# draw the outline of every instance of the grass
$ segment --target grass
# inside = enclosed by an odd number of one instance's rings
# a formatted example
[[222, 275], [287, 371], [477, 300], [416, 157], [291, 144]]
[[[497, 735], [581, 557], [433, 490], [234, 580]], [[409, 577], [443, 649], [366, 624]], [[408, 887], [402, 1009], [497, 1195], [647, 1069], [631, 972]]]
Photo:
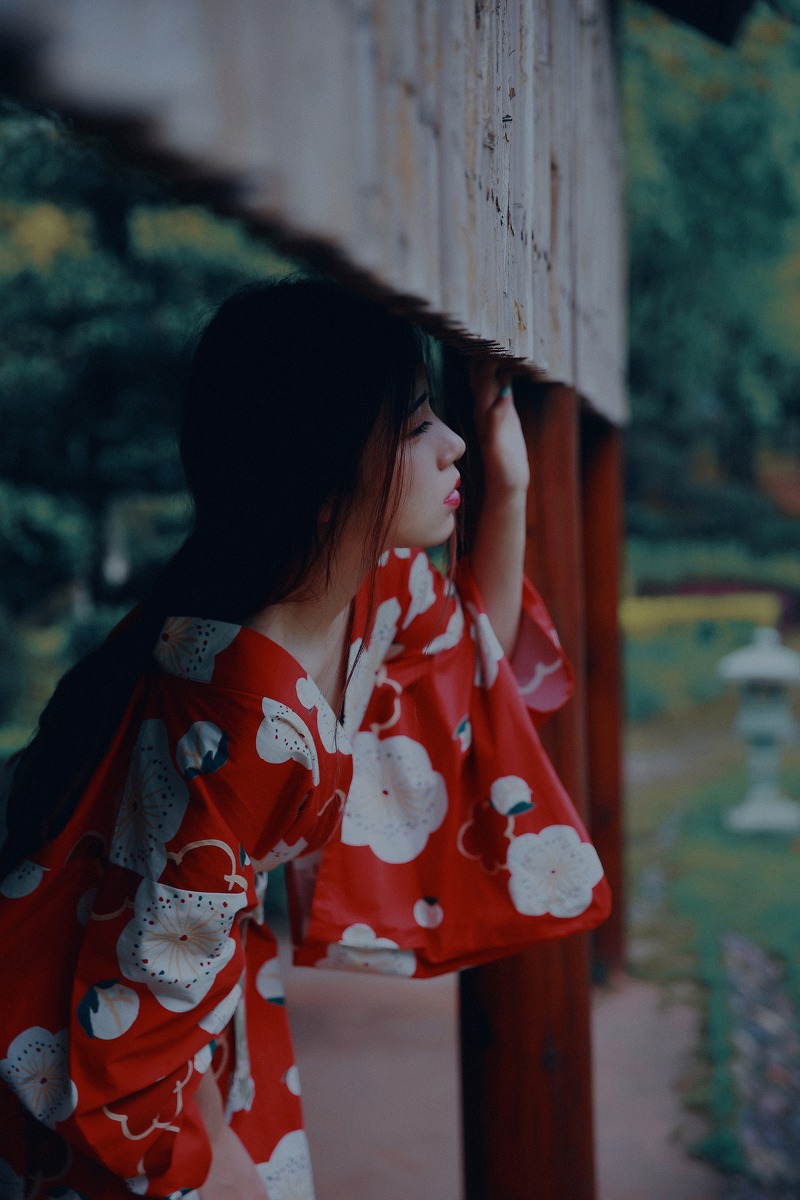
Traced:
[[[729, 931], [741, 933], [786, 962], [788, 989], [796, 1011], [800, 1015], [800, 941], [797, 936], [797, 905], [800, 870], [800, 838], [771, 835], [739, 835], [725, 828], [725, 813], [743, 798], [747, 783], [741, 747], [729, 731], [736, 707], [733, 696], [677, 714], [667, 714], [629, 730], [627, 747], [631, 777], [626, 796], [628, 929], [632, 972], [668, 987], [695, 985], [690, 991], [704, 1014], [704, 1040], [686, 1102], [700, 1109], [709, 1122], [709, 1136], [697, 1150], [726, 1170], [744, 1168], [735, 1133], [735, 1098], [731, 1068], [730, 1016], [722, 961], [722, 937]], [[785, 750], [783, 781], [788, 793], [800, 799], [800, 747]]]

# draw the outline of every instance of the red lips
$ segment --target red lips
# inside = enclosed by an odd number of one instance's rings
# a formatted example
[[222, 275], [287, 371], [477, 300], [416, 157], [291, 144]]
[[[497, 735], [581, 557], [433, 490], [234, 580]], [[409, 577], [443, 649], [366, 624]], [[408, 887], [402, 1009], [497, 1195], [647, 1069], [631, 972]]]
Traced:
[[462, 501], [458, 490], [461, 480], [460, 474], [456, 480], [454, 488], [444, 501], [445, 506], [453, 509], [457, 509]]

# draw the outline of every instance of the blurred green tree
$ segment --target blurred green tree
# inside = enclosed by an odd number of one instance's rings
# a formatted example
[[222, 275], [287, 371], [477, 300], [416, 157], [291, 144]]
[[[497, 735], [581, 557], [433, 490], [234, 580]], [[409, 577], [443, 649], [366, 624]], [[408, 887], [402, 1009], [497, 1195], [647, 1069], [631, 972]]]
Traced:
[[[221, 299], [245, 281], [286, 272], [291, 266], [236, 223], [178, 203], [156, 176], [120, 165], [101, 141], [75, 135], [61, 119], [0, 101], [0, 301], [5, 318], [0, 329], [0, 414], [5, 435], [0, 443], [0, 524], [4, 535], [0, 561], [0, 601], [17, 614], [52, 589], [77, 578], [89, 599], [126, 592], [119, 545], [108, 546], [115, 504], [130, 494], [174, 494], [183, 487], [174, 431], [183, 367], [195, 333]], [[153, 558], [163, 557], [171, 539], [160, 539]], [[110, 553], [117, 555], [116, 568], [104, 571]], [[172, 544], [181, 531], [176, 518]], [[144, 583], [139, 571], [133, 592]]]
[[795, 117], [800, 103], [800, 30], [764, 4], [758, 6], [734, 49], [726, 48], [631, 1], [623, 7], [623, 108], [628, 151], [628, 203], [630, 234], [630, 379], [633, 419], [627, 443], [629, 528], [646, 536], [728, 534], [752, 542], [797, 542], [797, 527], [763, 498], [742, 522], [757, 483], [759, 452], [768, 447], [789, 448], [793, 430], [800, 449], [800, 348], [796, 334], [800, 311], [800, 153]]

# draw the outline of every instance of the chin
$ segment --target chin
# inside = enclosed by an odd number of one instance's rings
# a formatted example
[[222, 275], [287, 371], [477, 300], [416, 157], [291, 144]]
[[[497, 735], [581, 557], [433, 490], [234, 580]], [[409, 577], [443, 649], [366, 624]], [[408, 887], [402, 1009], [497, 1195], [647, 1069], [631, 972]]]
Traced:
[[443, 545], [450, 539], [455, 527], [456, 519], [454, 514], [448, 513], [444, 520], [426, 527], [421, 522], [419, 527], [399, 527], [393, 537], [393, 546], [434, 548]]

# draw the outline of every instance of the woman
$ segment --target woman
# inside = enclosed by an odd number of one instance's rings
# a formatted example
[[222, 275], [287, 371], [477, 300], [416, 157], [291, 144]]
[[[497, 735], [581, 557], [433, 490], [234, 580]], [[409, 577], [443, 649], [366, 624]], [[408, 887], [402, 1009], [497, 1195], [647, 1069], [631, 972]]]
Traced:
[[260, 911], [270, 867], [297, 859], [291, 890], [298, 962], [423, 975], [477, 962], [599, 922], [607, 912], [607, 892], [597, 857], [538, 743], [530, 716], [559, 707], [569, 694], [570, 678], [547, 615], [522, 573], [527, 458], [511, 394], [487, 367], [476, 375], [476, 415], [486, 494], [470, 558], [446, 581], [414, 547], [453, 541], [464, 443], [432, 408], [421, 339], [410, 324], [328, 282], [302, 280], [249, 288], [224, 304], [199, 342], [190, 381], [180, 446], [194, 503], [194, 530], [149, 596], [100, 649], [64, 677], [13, 774], [0, 872], [0, 920], [7, 964], [0, 1032], [0, 1191], [11, 1196], [167, 1196], [198, 1188], [201, 1199], [312, 1196], [294, 1064], [276, 970], [276, 946]]

